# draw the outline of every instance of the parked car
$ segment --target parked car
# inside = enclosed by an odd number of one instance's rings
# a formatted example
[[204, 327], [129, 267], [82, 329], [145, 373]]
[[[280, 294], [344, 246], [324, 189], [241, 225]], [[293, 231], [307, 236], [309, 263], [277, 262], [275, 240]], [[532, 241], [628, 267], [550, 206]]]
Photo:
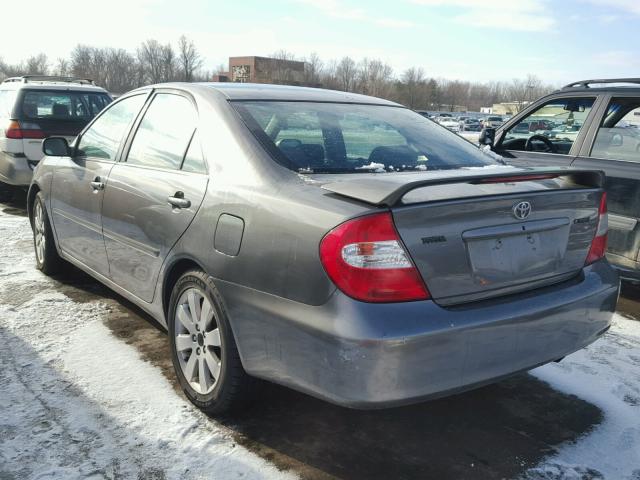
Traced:
[[[547, 166], [556, 165], [599, 169], [607, 173], [606, 190], [608, 194], [610, 231], [607, 255], [610, 262], [619, 269], [623, 278], [636, 282], [640, 281], [640, 151], [637, 125], [640, 119], [640, 79], [613, 79], [609, 80], [589, 80], [572, 83], [557, 91], [538, 100], [495, 132], [494, 150], [505, 157], [508, 163], [520, 166]], [[552, 120], [555, 125], [552, 130], [530, 132], [522, 135], [523, 125], [542, 115]]]
[[440, 117], [437, 122], [441, 125], [454, 132], [459, 132], [460, 130], [460, 123], [457, 119], [450, 117]]
[[464, 119], [462, 131], [464, 131], [479, 132], [481, 129], [481, 125], [479, 120], [474, 118], [467, 118], [465, 121]]
[[482, 124], [483, 128], [497, 128], [502, 125], [504, 121], [502, 117], [498, 116], [490, 116], [484, 119], [483, 118]]
[[63, 136], [70, 142], [87, 124], [92, 118], [111, 102], [111, 96], [103, 89], [96, 86], [89, 80], [66, 77], [26, 75], [26, 76], [9, 78], [0, 83], [0, 199], [5, 199], [12, 194], [12, 186], [27, 187], [30, 183], [33, 170], [42, 157], [42, 139], [52, 135]]
[[503, 165], [468, 142], [410, 110], [386, 100], [336, 91], [267, 85], [174, 83], [146, 87], [129, 92], [106, 108], [69, 146], [65, 138], [48, 138], [28, 196], [28, 210], [33, 227], [37, 268], [52, 275], [68, 260], [149, 313], [167, 328], [175, 374], [190, 401], [212, 415], [235, 408], [251, 397], [254, 376], [276, 382], [341, 405], [366, 408], [405, 404], [478, 386], [561, 358], [595, 341], [608, 329], [618, 296], [618, 276], [603, 257], [607, 223], [601, 173], [595, 170], [525, 169]]

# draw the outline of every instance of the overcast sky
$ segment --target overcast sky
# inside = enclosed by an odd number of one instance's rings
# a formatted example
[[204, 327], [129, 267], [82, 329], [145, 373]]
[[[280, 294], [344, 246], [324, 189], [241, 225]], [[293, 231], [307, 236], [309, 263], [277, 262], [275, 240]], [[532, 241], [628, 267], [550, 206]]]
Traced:
[[3, 7], [0, 55], [5, 61], [16, 62], [29, 55], [44, 51], [52, 61], [67, 56], [75, 44], [80, 42], [92, 45], [120, 47], [133, 51], [138, 44], [149, 37], [172, 43], [183, 33], [195, 41], [206, 61], [205, 65], [209, 70], [232, 56], [269, 54], [282, 48], [302, 58], [314, 51], [326, 60], [348, 55], [358, 59], [366, 56], [386, 60], [397, 73], [412, 65], [421, 66], [428, 76], [484, 81], [509, 79], [534, 73], [552, 84], [585, 78], [628, 76], [640, 76], [640, 56], [638, 26], [640, 19], [640, 0], [489, 0], [485, 1], [469, 0], [231, 0], [109, 0], [100, 3], [86, 0], [31, 0], [27, 2], [9, 2]]

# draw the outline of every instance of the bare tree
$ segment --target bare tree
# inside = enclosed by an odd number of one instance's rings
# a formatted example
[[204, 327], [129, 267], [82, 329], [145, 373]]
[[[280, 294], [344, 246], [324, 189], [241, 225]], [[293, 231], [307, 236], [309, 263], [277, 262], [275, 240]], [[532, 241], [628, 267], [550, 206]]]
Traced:
[[151, 39], [142, 43], [137, 52], [137, 57], [140, 64], [140, 71], [143, 83], [161, 83], [165, 77], [164, 73], [165, 69], [164, 60], [164, 48], [156, 39]]
[[140, 86], [141, 84], [137, 82], [137, 75], [138, 65], [134, 56], [123, 49], [108, 49], [106, 54], [108, 75], [105, 87], [110, 91], [116, 93], [123, 93], [133, 88]]
[[194, 79], [194, 73], [202, 67], [203, 61], [194, 43], [185, 36], [183, 34], [178, 41], [178, 62], [180, 66], [181, 80], [188, 82], [192, 82]]
[[415, 109], [420, 107], [424, 108], [423, 102], [420, 101], [424, 99], [426, 82], [423, 69], [419, 67], [411, 67], [403, 72], [398, 88], [399, 100], [410, 108]]
[[339, 88], [345, 91], [351, 91], [354, 89], [358, 73], [355, 61], [349, 57], [343, 57], [338, 63], [336, 69], [336, 76]]
[[321, 78], [323, 70], [323, 63], [319, 56], [314, 51], [305, 61], [304, 84], [311, 86], [317, 86], [321, 85]]
[[68, 76], [70, 72], [69, 60], [62, 58], [58, 58], [57, 61], [56, 65], [54, 69], [54, 74], [57, 75], [64, 76]]
[[47, 75], [49, 71], [48, 60], [46, 54], [42, 53], [27, 58], [24, 64], [23, 70], [25, 74]]
[[552, 89], [548, 86], [543, 85], [542, 81], [536, 76], [532, 74], [528, 74], [524, 79], [513, 79], [507, 90], [511, 101], [514, 105], [514, 113], [518, 113], [520, 111], [527, 105], [537, 98], [549, 92]]
[[277, 83], [290, 84], [296, 81], [296, 76], [289, 62], [297, 60], [296, 59], [295, 55], [285, 50], [280, 50], [272, 54], [270, 58], [274, 60], [269, 64], [268, 71], [266, 74], [269, 83]]
[[176, 68], [178, 60], [171, 44], [167, 43], [166, 45], [162, 46], [161, 51], [162, 73], [162, 81], [165, 82], [173, 81], [177, 79], [176, 72]]
[[359, 74], [359, 88], [362, 93], [374, 96], [385, 97], [389, 97], [391, 88], [393, 71], [389, 65], [379, 60], [370, 60], [365, 58], [361, 63]]

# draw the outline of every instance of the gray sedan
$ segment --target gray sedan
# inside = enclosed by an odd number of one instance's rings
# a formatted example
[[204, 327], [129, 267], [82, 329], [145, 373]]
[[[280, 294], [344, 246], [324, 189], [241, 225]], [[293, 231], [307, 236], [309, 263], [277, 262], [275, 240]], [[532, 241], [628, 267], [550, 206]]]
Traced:
[[444, 128], [395, 103], [364, 96], [317, 89], [239, 84], [165, 84], [134, 90], [111, 104], [70, 145], [61, 137], [44, 141], [45, 157], [36, 170], [28, 198], [38, 269], [51, 275], [71, 262], [143, 309], [167, 327], [176, 374], [189, 400], [212, 415], [239, 407], [252, 397], [257, 378], [279, 383], [342, 405], [364, 408], [393, 406], [469, 389], [560, 358], [597, 340], [609, 327], [618, 292], [618, 277], [604, 258], [607, 234], [606, 205], [601, 172], [558, 168], [531, 169], [505, 166]]

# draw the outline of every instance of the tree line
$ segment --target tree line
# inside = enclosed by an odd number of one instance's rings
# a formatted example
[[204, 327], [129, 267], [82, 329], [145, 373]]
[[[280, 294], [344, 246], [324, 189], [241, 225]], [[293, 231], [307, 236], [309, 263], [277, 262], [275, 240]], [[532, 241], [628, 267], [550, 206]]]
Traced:
[[[303, 74], [288, 69], [284, 63], [275, 62], [273, 72], [268, 72], [265, 81], [272, 83], [284, 83], [335, 89], [390, 99], [417, 110], [461, 110], [476, 111], [496, 103], [511, 102], [514, 114], [524, 105], [555, 88], [531, 74], [520, 80], [482, 82], [430, 77], [422, 67], [411, 67], [397, 74], [388, 63], [378, 59], [365, 58], [358, 60], [348, 57], [325, 61], [314, 53], [304, 58], [298, 58], [283, 49], [270, 56], [280, 60], [299, 60], [305, 62]], [[112, 93], [122, 93], [143, 85], [173, 81], [210, 81], [214, 74], [223, 72], [227, 69], [222, 65], [211, 71], [204, 69], [204, 59], [194, 42], [182, 35], [175, 45], [150, 39], [142, 43], [133, 51], [117, 48], [78, 44], [67, 58], [60, 58], [51, 63], [44, 52], [32, 56], [17, 64], [8, 64], [0, 59], [0, 78], [30, 74], [49, 74], [89, 78]]]

